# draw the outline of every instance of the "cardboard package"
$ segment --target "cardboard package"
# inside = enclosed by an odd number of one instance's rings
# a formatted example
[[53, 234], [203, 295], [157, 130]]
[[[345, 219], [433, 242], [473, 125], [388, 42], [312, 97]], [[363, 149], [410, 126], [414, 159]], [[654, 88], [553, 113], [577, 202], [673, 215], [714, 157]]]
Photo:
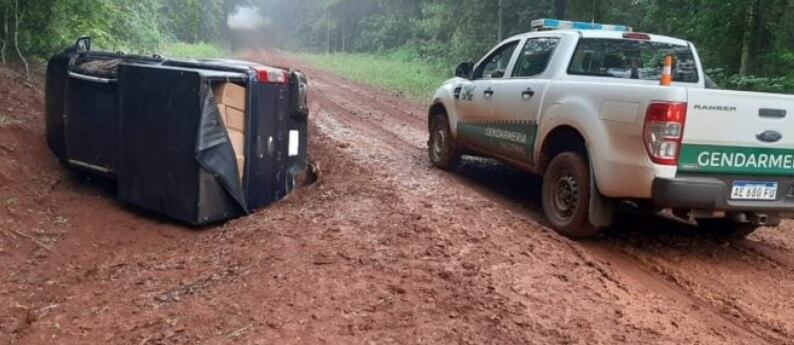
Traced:
[[236, 158], [238, 170], [240, 174], [241, 180], [244, 174], [245, 162], [245, 157], [241, 155], [237, 155]]
[[245, 133], [245, 112], [241, 110], [231, 107], [225, 106], [225, 124], [228, 129], [237, 131]]
[[245, 157], [245, 145], [246, 121], [245, 117], [246, 111], [246, 88], [232, 83], [223, 83], [214, 87], [214, 93], [223, 122], [226, 127], [229, 138], [233, 147], [241, 180], [244, 178]]
[[237, 163], [239, 175], [242, 181], [244, 175], [245, 155], [245, 137], [243, 133], [235, 130], [229, 130], [228, 133], [235, 155]]
[[233, 83], [223, 83], [214, 88], [215, 97], [218, 104], [221, 104], [244, 111], [246, 108], [246, 89], [243, 87]]
[[225, 125], [227, 124], [226, 106], [222, 105], [223, 104], [218, 104], [218, 109], [220, 113], [222, 123]]
[[245, 142], [243, 133], [233, 130], [228, 132], [229, 137], [234, 150], [236, 156], [244, 156]]

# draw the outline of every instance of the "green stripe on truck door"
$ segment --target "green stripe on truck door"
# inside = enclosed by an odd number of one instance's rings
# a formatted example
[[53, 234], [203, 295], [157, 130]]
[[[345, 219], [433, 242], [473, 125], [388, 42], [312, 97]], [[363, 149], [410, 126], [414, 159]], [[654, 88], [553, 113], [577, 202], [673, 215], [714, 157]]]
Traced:
[[458, 133], [467, 144], [475, 147], [486, 152], [490, 152], [531, 164], [533, 164], [533, 155], [538, 126], [533, 122], [460, 122], [457, 129]]

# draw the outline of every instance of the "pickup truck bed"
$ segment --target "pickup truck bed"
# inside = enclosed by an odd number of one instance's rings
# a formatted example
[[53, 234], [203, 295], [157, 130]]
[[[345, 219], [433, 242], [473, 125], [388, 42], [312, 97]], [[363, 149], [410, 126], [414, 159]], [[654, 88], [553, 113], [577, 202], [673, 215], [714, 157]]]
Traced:
[[[48, 143], [58, 158], [69, 167], [104, 176], [118, 182], [118, 199], [135, 206], [160, 213], [191, 224], [205, 224], [239, 216], [282, 199], [296, 187], [296, 181], [307, 168], [307, 133], [306, 80], [302, 73], [249, 62], [225, 60], [183, 60], [78, 50], [74, 47], [51, 59], [48, 66], [46, 94]], [[245, 92], [244, 131], [239, 145], [232, 140], [214, 92], [220, 86], [229, 82]]]

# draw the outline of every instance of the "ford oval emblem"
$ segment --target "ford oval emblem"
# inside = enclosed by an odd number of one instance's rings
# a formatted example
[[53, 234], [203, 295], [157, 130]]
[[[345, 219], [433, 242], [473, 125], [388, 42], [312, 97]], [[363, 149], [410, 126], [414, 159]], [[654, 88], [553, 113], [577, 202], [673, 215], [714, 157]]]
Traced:
[[757, 139], [760, 141], [768, 143], [774, 143], [780, 141], [782, 138], [782, 134], [779, 132], [772, 130], [767, 130], [757, 135]]

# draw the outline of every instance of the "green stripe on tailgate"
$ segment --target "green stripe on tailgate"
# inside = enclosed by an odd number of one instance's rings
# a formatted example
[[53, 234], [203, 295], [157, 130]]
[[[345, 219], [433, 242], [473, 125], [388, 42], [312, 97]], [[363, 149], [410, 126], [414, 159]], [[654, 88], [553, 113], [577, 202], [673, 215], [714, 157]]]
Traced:
[[687, 172], [730, 174], [758, 175], [794, 176], [794, 149], [783, 149], [748, 147], [742, 147], [684, 144], [682, 148], [679, 166], [679, 170]]

